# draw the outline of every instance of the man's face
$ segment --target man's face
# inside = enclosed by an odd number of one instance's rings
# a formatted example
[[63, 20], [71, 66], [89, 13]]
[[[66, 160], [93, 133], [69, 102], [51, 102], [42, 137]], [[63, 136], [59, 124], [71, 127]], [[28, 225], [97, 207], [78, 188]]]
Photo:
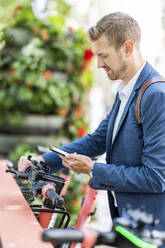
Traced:
[[123, 79], [124, 77], [125, 71], [127, 67], [126, 60], [125, 62], [121, 47], [120, 49], [115, 49], [115, 47], [110, 45], [110, 43], [106, 36], [102, 35], [98, 40], [93, 42], [93, 51], [94, 53], [97, 57], [97, 64], [98, 68], [103, 68], [107, 74], [107, 75], [110, 80], [114, 80]]

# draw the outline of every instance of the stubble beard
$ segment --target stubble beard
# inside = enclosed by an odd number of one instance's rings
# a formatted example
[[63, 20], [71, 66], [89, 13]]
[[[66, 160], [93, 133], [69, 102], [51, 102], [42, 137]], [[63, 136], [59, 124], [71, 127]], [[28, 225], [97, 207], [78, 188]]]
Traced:
[[128, 66], [124, 63], [122, 63], [120, 68], [119, 69], [115, 71], [111, 70], [107, 73], [108, 78], [111, 80], [119, 80], [123, 78], [123, 76], [122, 76], [124, 71], [126, 71], [127, 67]]

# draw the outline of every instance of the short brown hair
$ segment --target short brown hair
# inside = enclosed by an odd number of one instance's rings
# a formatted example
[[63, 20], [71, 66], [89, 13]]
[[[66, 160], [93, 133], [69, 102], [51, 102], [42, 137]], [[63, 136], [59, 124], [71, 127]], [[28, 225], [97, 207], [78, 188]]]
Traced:
[[139, 26], [136, 20], [127, 14], [126, 14], [122, 12], [115, 12], [107, 15], [103, 17], [97, 22], [96, 26], [89, 28], [88, 33], [89, 38], [91, 41], [95, 41], [99, 39], [102, 35], [105, 35], [113, 46], [115, 46], [115, 48], [119, 48], [126, 40], [130, 40], [139, 45], [141, 40], [141, 31]]

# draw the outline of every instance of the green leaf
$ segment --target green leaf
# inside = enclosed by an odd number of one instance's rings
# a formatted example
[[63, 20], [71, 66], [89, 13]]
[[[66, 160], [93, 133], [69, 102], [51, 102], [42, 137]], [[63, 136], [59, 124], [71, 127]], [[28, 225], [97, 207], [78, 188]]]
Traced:
[[51, 22], [53, 26], [57, 32], [61, 33], [65, 24], [65, 19], [61, 16], [50, 16], [49, 19]]

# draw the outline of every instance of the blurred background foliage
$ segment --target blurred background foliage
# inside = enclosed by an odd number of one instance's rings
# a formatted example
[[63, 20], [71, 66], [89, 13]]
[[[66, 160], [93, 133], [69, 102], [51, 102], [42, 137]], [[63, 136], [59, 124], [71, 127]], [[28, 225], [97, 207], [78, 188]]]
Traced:
[[4, 22], [4, 26], [1, 30], [0, 42], [1, 46], [0, 55], [0, 68], [1, 72], [0, 79], [1, 86], [0, 99], [0, 106], [3, 118], [0, 119], [0, 129], [4, 131], [7, 126], [19, 125], [24, 121], [27, 114], [42, 115], [46, 116], [51, 115], [65, 117], [64, 125], [60, 129], [58, 134], [67, 137], [71, 140], [85, 135], [88, 128], [88, 123], [86, 120], [83, 106], [87, 103], [88, 93], [93, 83], [93, 76], [89, 66], [91, 60], [93, 55], [85, 33], [81, 29], [75, 30], [71, 27], [65, 25], [67, 17], [71, 8], [65, 1], [56, 1], [56, 14], [43, 19], [37, 19], [34, 15], [27, 1], [27, 5], [17, 5], [15, 8], [15, 3], [20, 1], [15, 1], [7, 5], [11, 1], [7, 1], [2, 4], [5, 12], [9, 11], [10, 21], [6, 18]]
[[[10, 24], [12, 21], [13, 14], [18, 6], [31, 6], [31, 0], [0, 0], [0, 23], [4, 25], [10, 25]], [[52, 11], [56, 12], [57, 15], [61, 15], [66, 17], [71, 14], [72, 9], [72, 5], [71, 5], [65, 0], [51, 0], [51, 7]]]
[[[61, 117], [64, 121], [57, 127], [58, 131], [54, 133], [50, 133], [54, 138], [54, 144], [61, 145], [60, 141], [60, 137], [66, 137], [69, 142], [86, 134], [88, 130], [88, 122], [86, 114], [86, 109], [88, 102], [88, 94], [92, 86], [93, 81], [93, 77], [90, 65], [93, 55], [86, 35], [82, 29], [75, 29], [66, 25], [66, 21], [71, 11], [71, 6], [64, 0], [56, 0], [52, 1], [52, 14], [43, 19], [36, 18], [31, 8], [31, 1], [27, 0], [22, 1], [20, 0], [0, 0], [0, 71], [1, 69], [0, 80], [1, 87], [0, 96], [0, 106], [2, 119], [0, 117], [0, 134], [7, 134], [11, 135], [23, 125], [28, 115], [38, 116], [42, 115], [46, 119], [50, 116]], [[68, 209], [72, 214], [74, 222], [81, 205], [81, 197], [85, 192], [86, 184], [80, 175], [74, 173], [67, 196], [66, 205]], [[20, 132], [14, 148], [8, 150], [8, 155], [9, 159], [16, 163], [20, 156], [34, 151], [34, 145], [25, 141], [19, 141]], [[49, 136], [49, 129], [47, 134]]]

